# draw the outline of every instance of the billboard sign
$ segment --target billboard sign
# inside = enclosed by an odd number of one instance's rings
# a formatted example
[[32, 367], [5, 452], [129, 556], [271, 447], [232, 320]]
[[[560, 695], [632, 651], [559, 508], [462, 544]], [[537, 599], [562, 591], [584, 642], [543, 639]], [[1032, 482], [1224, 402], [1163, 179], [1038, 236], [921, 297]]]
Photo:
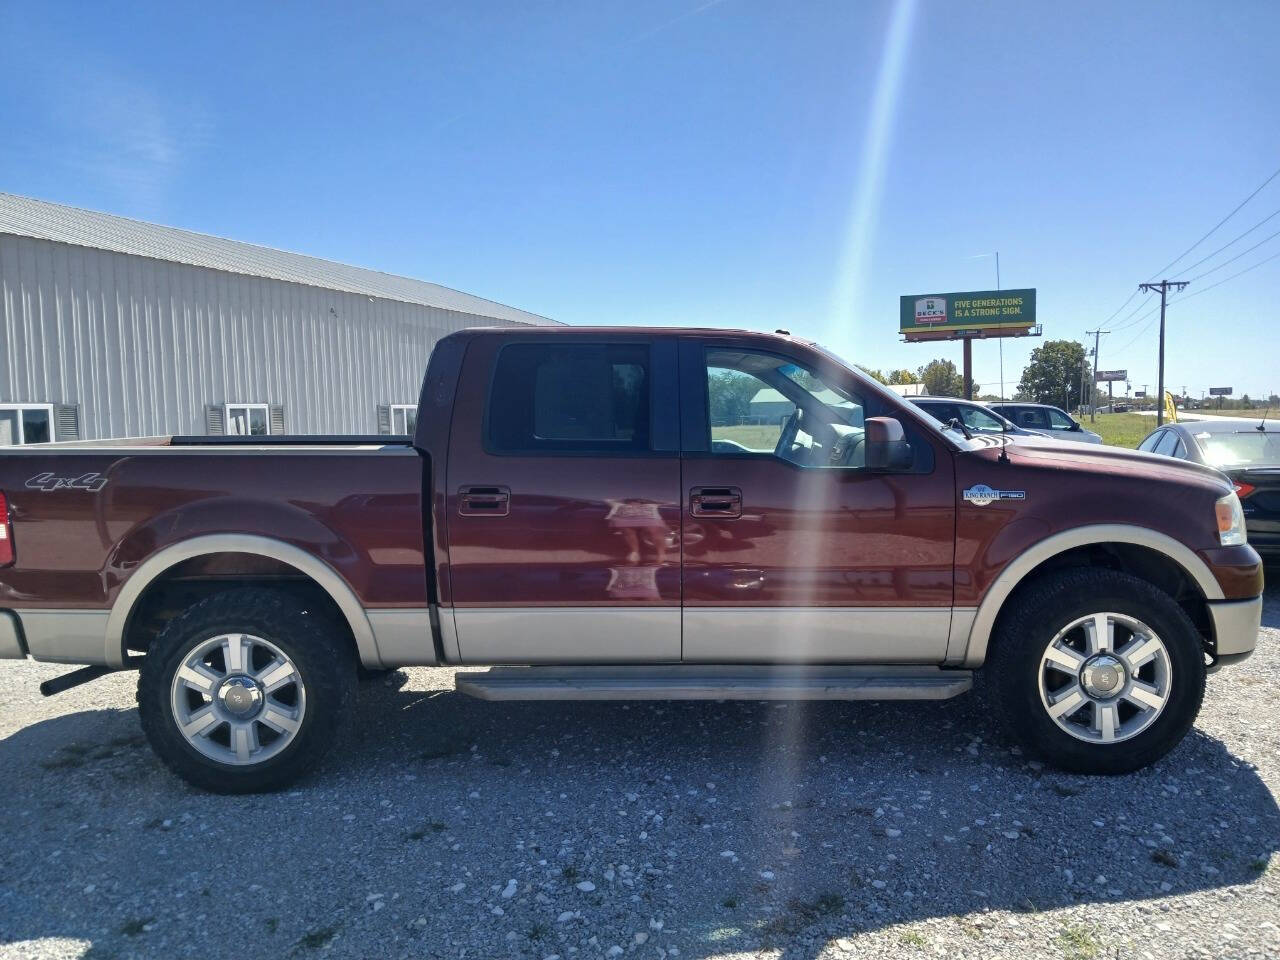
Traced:
[[1114, 370], [1104, 371], [1100, 370], [1095, 372], [1095, 382], [1120, 382], [1128, 380], [1127, 370]]
[[1217, 387], [1215, 388], [1210, 388], [1208, 392], [1212, 396], [1231, 396], [1233, 392], [1233, 387]]
[[988, 335], [1023, 335], [1035, 326], [1036, 289], [907, 295], [900, 298], [900, 332], [908, 339], [927, 339], [977, 337]]

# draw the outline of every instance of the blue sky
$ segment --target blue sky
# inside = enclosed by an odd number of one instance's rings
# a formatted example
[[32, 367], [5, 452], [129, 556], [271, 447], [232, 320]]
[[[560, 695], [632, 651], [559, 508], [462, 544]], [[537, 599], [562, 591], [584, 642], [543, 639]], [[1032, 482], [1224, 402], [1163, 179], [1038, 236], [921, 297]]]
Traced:
[[[870, 367], [919, 366], [937, 354], [960, 360], [960, 346], [901, 345], [896, 334], [899, 294], [991, 288], [999, 249], [1004, 287], [1037, 287], [1045, 337], [1081, 338], [1280, 167], [1280, 6], [1267, 0], [1141, 3], [790, 2], [715, 0], [388, 4], [357, 12], [348, 5], [67, 4], [2, 1], [0, 34], [6, 37], [0, 189], [429, 279], [573, 323], [646, 323], [789, 328]], [[1169, 310], [1168, 381], [1174, 388], [1228, 385], [1255, 395], [1280, 388], [1280, 258]], [[1137, 388], [1156, 379], [1154, 330], [1134, 299], [1110, 324], [1118, 330], [1102, 340], [1102, 368], [1128, 368]], [[1280, 177], [1181, 263], [1190, 264], [1280, 208]], [[1189, 288], [1188, 295], [1280, 251], [1279, 236]], [[999, 378], [995, 344], [975, 346], [975, 376], [985, 387]], [[1280, 215], [1192, 273], [1202, 272], [1280, 229]], [[1013, 385], [1035, 341], [1006, 342], [1005, 379]]]

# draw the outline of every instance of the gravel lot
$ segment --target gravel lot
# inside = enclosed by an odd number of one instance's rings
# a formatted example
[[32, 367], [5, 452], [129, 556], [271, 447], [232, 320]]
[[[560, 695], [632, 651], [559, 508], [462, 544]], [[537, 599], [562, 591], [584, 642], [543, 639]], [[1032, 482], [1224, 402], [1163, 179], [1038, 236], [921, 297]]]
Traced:
[[1260, 649], [1250, 661], [1212, 677], [1198, 727], [1176, 752], [1152, 770], [1112, 780], [1061, 775], [1011, 752], [972, 697], [941, 704], [497, 704], [472, 701], [452, 693], [452, 670], [406, 670], [362, 688], [358, 734], [299, 789], [273, 796], [234, 798], [197, 794], [163, 770], [143, 742], [133, 704], [134, 674], [119, 675], [44, 701], [35, 685], [63, 668], [32, 664], [0, 664], [0, 958], [105, 957], [653, 957], [1067, 957], [1280, 956], [1280, 726], [1280, 587], [1269, 592]]

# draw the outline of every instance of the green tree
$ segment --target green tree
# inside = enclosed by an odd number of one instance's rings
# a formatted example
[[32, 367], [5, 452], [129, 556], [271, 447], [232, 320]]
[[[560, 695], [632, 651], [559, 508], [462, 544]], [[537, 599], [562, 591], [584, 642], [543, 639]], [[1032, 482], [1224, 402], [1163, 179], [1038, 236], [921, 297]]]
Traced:
[[859, 369], [873, 379], [882, 384], [886, 384], [888, 382], [882, 370], [864, 367], [859, 365]]
[[909, 370], [905, 369], [896, 369], [889, 373], [887, 382], [891, 384], [900, 385], [910, 384], [918, 382], [917, 375]]
[[750, 401], [761, 388], [761, 382], [754, 377], [732, 370], [721, 370], [711, 373], [708, 379], [708, 398], [711, 421], [718, 425], [729, 425], [739, 423], [750, 414]]
[[959, 397], [963, 395], [963, 379], [952, 360], [936, 359], [919, 368], [915, 380], [910, 382], [922, 382], [929, 395]]
[[1085, 349], [1081, 343], [1067, 340], [1056, 340], [1047, 342], [1033, 350], [1019, 382], [1016, 396], [1037, 402], [1057, 405], [1065, 402], [1069, 411], [1081, 403], [1082, 364], [1084, 364], [1083, 377], [1086, 391], [1092, 378], [1092, 370], [1085, 360]]

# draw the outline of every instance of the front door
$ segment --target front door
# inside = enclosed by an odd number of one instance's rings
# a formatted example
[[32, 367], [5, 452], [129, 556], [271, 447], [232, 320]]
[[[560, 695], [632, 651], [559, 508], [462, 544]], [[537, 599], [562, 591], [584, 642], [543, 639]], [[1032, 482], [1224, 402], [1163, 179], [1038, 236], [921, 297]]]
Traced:
[[[938, 663], [945, 659], [952, 599], [955, 496], [951, 457], [944, 444], [891, 400], [815, 350], [794, 346], [795, 356], [784, 356], [745, 340], [718, 339], [681, 341], [684, 526], [684, 598], [683, 659], [698, 662]], [[874, 472], [865, 466], [864, 419], [874, 415], [899, 417], [915, 454], [911, 469], [897, 473]]]
[[461, 660], [471, 663], [585, 663], [678, 661], [680, 657], [680, 499], [675, 340], [667, 338], [522, 337], [514, 332], [510, 338], [485, 337], [473, 340], [463, 361], [448, 460], [448, 575]]

